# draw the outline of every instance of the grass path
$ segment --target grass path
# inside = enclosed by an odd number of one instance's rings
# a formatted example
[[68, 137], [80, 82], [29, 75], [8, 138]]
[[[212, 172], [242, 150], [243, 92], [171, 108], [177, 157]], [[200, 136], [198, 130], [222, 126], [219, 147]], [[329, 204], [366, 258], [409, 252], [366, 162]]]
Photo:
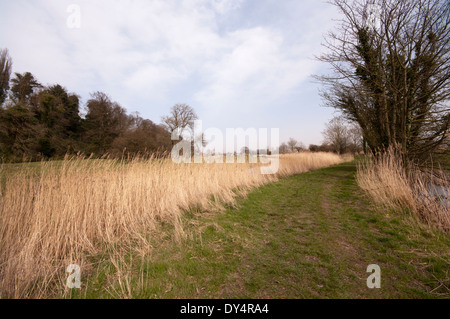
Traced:
[[[246, 199], [240, 199], [237, 208], [230, 208], [222, 213], [201, 213], [193, 211], [187, 214], [184, 221], [189, 237], [181, 243], [174, 243], [169, 226], [165, 239], [155, 243], [151, 254], [143, 259], [134, 258], [127, 275], [119, 274], [107, 263], [102, 264], [85, 279], [89, 288], [72, 297], [100, 298], [123, 297], [110, 292], [123, 292], [117, 284], [108, 287], [108, 277], [122, 275], [122, 282], [129, 282], [127, 292], [132, 298], [449, 298], [450, 237], [418, 225], [407, 214], [375, 211], [354, 180], [356, 169], [353, 162], [294, 176], [260, 188], [250, 193]], [[366, 269], [369, 264], [378, 264], [381, 269], [381, 289], [368, 289], [366, 285], [367, 274]]]

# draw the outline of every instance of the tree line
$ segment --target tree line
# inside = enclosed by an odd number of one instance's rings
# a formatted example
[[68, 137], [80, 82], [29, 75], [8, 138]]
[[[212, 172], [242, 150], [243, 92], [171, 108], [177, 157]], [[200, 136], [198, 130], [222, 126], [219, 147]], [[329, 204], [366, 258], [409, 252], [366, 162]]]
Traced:
[[323, 137], [323, 141], [321, 145], [312, 144], [311, 143], [307, 149], [304, 144], [291, 137], [288, 141], [280, 144], [279, 149], [280, 154], [294, 153], [307, 151], [314, 152], [330, 152], [340, 154], [350, 153], [355, 155], [366, 151], [361, 129], [357, 123], [346, 120], [343, 116], [336, 116], [330, 120], [330, 122], [325, 124], [325, 128], [322, 133]]
[[330, 122], [325, 125], [325, 129], [322, 133], [324, 139], [322, 145], [310, 145], [309, 150], [313, 152], [323, 151], [324, 152], [333, 152], [339, 154], [350, 153], [355, 155], [364, 151], [366, 154], [366, 145], [362, 133], [362, 129], [357, 123], [347, 120], [342, 116], [336, 116], [330, 120]]
[[121, 156], [125, 153], [129, 154], [163, 152], [171, 148], [171, 135], [165, 127], [143, 118], [137, 114], [127, 114], [126, 110], [119, 104], [111, 99], [106, 93], [100, 92], [92, 93], [84, 108], [80, 107], [80, 98], [77, 94], [69, 92], [66, 88], [59, 84], [44, 86], [29, 72], [12, 74], [12, 60], [6, 48], [0, 51], [0, 155], [4, 161], [37, 160], [47, 158], [60, 158], [68, 154], [76, 154], [80, 153], [100, 157], [108, 154], [112, 156]]

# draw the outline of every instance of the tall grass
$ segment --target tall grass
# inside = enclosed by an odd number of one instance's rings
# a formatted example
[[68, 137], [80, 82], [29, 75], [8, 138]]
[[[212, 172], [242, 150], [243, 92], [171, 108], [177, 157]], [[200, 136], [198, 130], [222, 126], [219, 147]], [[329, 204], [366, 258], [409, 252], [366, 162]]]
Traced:
[[445, 232], [450, 233], [450, 180], [448, 175], [440, 170], [430, 171], [426, 171], [419, 169], [419, 167], [411, 163], [405, 163], [398, 152], [391, 148], [388, 152], [377, 158], [370, 158], [363, 161], [358, 165], [357, 179], [358, 185], [369, 194], [379, 207], [390, 210], [406, 210], [410, 212], [421, 221], [433, 227], [436, 227]]
[[[17, 298], [37, 298], [47, 296], [53, 291], [64, 285], [65, 268], [73, 262], [87, 268], [84, 256], [104, 252], [114, 265], [119, 265], [128, 249], [138, 249], [144, 253], [150, 249], [151, 243], [159, 233], [154, 230], [162, 223], [169, 223], [175, 227], [179, 239], [184, 235], [181, 219], [182, 213], [194, 205], [204, 210], [220, 209], [222, 204], [233, 204], [237, 195], [244, 195], [249, 190], [282, 177], [340, 163], [344, 160], [337, 155], [325, 153], [305, 153], [281, 156], [279, 172], [274, 175], [261, 175], [258, 164], [175, 164], [171, 160], [151, 158], [137, 158], [118, 161], [114, 160], [93, 160], [80, 157], [67, 157], [61, 162], [44, 162], [31, 166], [24, 164], [10, 172], [7, 165], [1, 166], [2, 186], [0, 197], [0, 297]], [[118, 278], [123, 295], [130, 291], [129, 283]]]

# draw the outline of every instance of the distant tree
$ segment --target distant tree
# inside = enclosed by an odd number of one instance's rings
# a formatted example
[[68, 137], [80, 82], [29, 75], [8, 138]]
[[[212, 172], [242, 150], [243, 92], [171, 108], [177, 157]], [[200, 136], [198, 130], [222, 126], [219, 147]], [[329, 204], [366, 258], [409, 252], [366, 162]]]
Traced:
[[33, 113], [29, 108], [25, 107], [21, 104], [17, 104], [5, 109], [0, 108], [0, 149], [1, 155], [4, 159], [16, 161], [24, 158], [31, 159], [38, 159], [40, 150], [39, 140], [43, 137], [42, 135], [43, 131]]
[[324, 143], [320, 145], [316, 145], [312, 144], [309, 146], [309, 150], [312, 152], [334, 152], [334, 148], [332, 146], [325, 143]]
[[31, 96], [36, 88], [41, 88], [42, 86], [34, 77], [29, 71], [23, 74], [15, 73], [15, 77], [11, 79], [12, 86], [11, 87], [11, 97], [15, 103], [23, 103], [27, 104]]
[[279, 153], [281, 154], [285, 154], [289, 152], [290, 151], [290, 147], [284, 142], [279, 146]]
[[294, 138], [290, 138], [287, 143], [287, 144], [289, 148], [290, 152], [294, 152], [296, 151], [298, 146], [299, 146], [299, 142], [295, 139]]
[[9, 84], [12, 66], [12, 60], [8, 53], [8, 49], [0, 49], [0, 106], [3, 104], [7, 96], [7, 93], [9, 89]]
[[297, 152], [301, 152], [305, 150], [306, 150], [306, 149], [305, 145], [301, 142], [298, 142], [295, 148], [295, 149]]
[[105, 154], [110, 149], [115, 138], [126, 132], [131, 124], [132, 120], [126, 113], [125, 109], [121, 107], [118, 103], [112, 101], [108, 95], [102, 92], [96, 92], [91, 94], [91, 98], [87, 103], [87, 112], [84, 123], [84, 136], [85, 150], [89, 153]]
[[125, 154], [131, 154], [131, 155], [152, 153], [165, 151], [170, 149], [171, 143], [170, 135], [165, 128], [152, 122], [151, 120], [144, 119], [137, 115], [131, 116], [130, 117], [132, 121], [128, 129], [114, 140], [112, 144], [112, 153], [116, 155]]
[[73, 93], [68, 93], [67, 89], [58, 84], [51, 86], [45, 91], [57, 98], [58, 105], [56, 109], [60, 114], [60, 125], [64, 126], [64, 131], [69, 135], [73, 135], [79, 131], [80, 127], [81, 120], [79, 106], [79, 96]]
[[323, 132], [324, 139], [324, 143], [328, 144], [332, 146], [334, 152], [341, 154], [346, 152], [349, 145], [349, 140], [350, 140], [348, 128], [345, 119], [342, 117], [334, 117], [330, 122], [326, 124], [326, 128]]
[[320, 151], [320, 147], [319, 145], [311, 144], [310, 144], [308, 149], [312, 152], [318, 152]]
[[162, 124], [168, 131], [171, 134], [175, 132], [175, 130], [179, 130], [179, 139], [183, 139], [183, 135], [188, 134], [192, 137], [194, 125], [194, 121], [198, 119], [197, 115], [193, 108], [186, 104], [177, 104], [172, 107], [169, 116], [162, 116]]
[[162, 116], [162, 124], [171, 135], [171, 141], [172, 145], [179, 143], [175, 140], [179, 141], [184, 140], [190, 141], [191, 145], [191, 153], [193, 156], [198, 149], [200, 154], [202, 147], [207, 145], [208, 142], [202, 132], [199, 136], [194, 136], [194, 123], [198, 118], [198, 117], [194, 109], [190, 106], [186, 104], [177, 104], [172, 107], [169, 116]]
[[44, 155], [48, 157], [53, 155], [62, 156], [68, 153], [72, 153], [80, 150], [78, 141], [81, 133], [81, 118], [79, 114], [79, 99], [77, 95], [68, 93], [61, 85], [57, 84], [44, 89], [35, 96], [30, 99], [30, 107], [35, 113], [36, 117], [45, 129], [45, 138], [41, 140]]

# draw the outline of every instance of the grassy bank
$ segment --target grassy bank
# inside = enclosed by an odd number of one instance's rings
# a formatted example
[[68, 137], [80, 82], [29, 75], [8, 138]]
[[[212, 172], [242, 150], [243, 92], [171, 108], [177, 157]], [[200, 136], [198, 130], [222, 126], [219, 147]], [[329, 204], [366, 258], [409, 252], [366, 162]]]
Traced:
[[[419, 223], [407, 213], [376, 210], [355, 181], [356, 163], [347, 163], [286, 178], [259, 188], [249, 193], [247, 198], [239, 198], [236, 208], [229, 207], [222, 213], [191, 209], [181, 220], [187, 235], [184, 241], [175, 241], [176, 231], [171, 223], [163, 226], [159, 240], [151, 241], [151, 249], [147, 252], [133, 252], [111, 262], [104, 254], [91, 255], [83, 268], [81, 289], [68, 291], [65, 297], [80, 298], [319, 298], [449, 298], [450, 236]], [[378, 264], [381, 269], [381, 289], [367, 289], [366, 280], [369, 275], [366, 271], [368, 264]]]

